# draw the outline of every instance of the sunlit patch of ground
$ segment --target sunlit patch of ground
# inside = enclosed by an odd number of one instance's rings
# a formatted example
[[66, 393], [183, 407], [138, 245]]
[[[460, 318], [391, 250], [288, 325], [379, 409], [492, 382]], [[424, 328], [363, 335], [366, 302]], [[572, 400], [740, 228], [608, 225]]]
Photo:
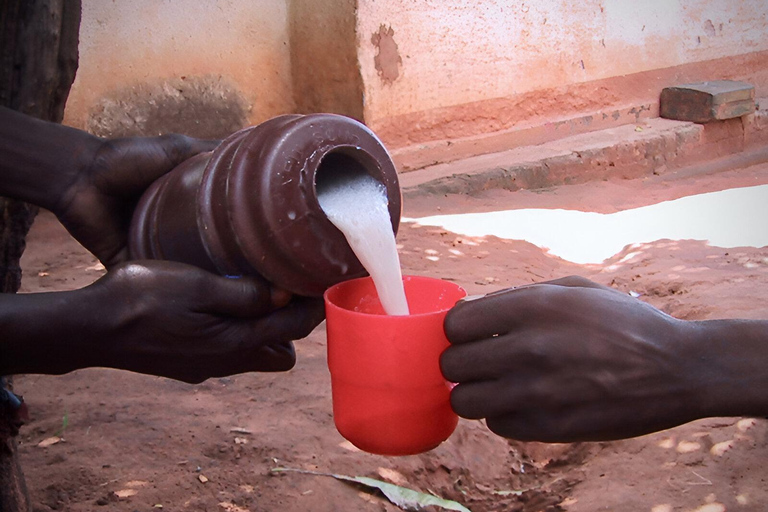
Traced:
[[768, 247], [768, 184], [700, 194], [609, 214], [563, 209], [523, 209], [476, 213], [431, 216], [418, 218], [404, 218], [403, 222], [412, 222], [425, 226], [436, 226], [461, 235], [476, 237], [492, 235], [503, 239], [524, 240], [534, 244], [561, 258], [579, 264], [600, 263], [620, 252], [626, 246], [639, 243], [647, 243], [662, 239], [679, 240], [702, 240], [719, 247]]

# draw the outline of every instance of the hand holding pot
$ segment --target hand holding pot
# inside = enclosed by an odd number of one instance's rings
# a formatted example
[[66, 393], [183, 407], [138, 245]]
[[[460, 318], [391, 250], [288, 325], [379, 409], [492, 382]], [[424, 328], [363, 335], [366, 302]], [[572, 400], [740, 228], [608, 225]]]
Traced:
[[0, 106], [0, 195], [17, 198], [51, 210], [78, 241], [109, 267], [126, 260], [128, 256], [127, 241], [129, 225], [140, 196], [157, 179], [194, 155], [213, 150], [219, 141], [205, 141], [181, 135], [103, 139], [73, 128], [36, 119]]
[[231, 279], [215, 275], [186, 264], [162, 261], [146, 261], [120, 264], [92, 285], [76, 291], [0, 296], [0, 321], [5, 327], [6, 338], [1, 345], [0, 373], [38, 373], [59, 374], [86, 367], [103, 366], [168, 377], [188, 382], [201, 382], [208, 378], [252, 371], [282, 371], [290, 369], [296, 363], [292, 341], [306, 336], [324, 319], [322, 300], [291, 297], [283, 292], [272, 290], [266, 282], [257, 278]]
[[219, 142], [195, 139], [187, 136], [174, 134], [157, 137], [140, 137], [113, 139], [100, 139], [88, 164], [73, 176], [54, 212], [62, 223], [78, 241], [100, 259], [105, 266], [110, 267], [128, 259], [127, 236], [134, 208], [140, 196], [154, 181], [194, 155], [213, 150]]

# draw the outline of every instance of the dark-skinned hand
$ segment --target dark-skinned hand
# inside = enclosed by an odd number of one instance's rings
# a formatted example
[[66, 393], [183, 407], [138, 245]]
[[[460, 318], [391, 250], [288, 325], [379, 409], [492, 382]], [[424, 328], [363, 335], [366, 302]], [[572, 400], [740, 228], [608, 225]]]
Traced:
[[562, 442], [606, 440], [638, 436], [690, 421], [704, 415], [697, 398], [702, 370], [692, 353], [689, 341], [692, 326], [628, 295], [578, 277], [573, 277], [497, 292], [475, 300], [462, 301], [446, 316], [445, 329], [452, 346], [442, 354], [441, 365], [445, 378], [459, 384], [452, 390], [451, 405], [460, 416], [473, 419], [485, 418], [489, 429], [502, 436], [529, 441]]
[[257, 278], [228, 278], [217, 276], [191, 266], [167, 262], [144, 261], [123, 264], [115, 268], [89, 288], [95, 304], [109, 304], [109, 312], [119, 322], [110, 328], [94, 350], [104, 349], [111, 360], [109, 366], [191, 382], [200, 382], [208, 378], [253, 371], [286, 371], [295, 365], [295, 354], [292, 341], [306, 337], [325, 318], [322, 300], [293, 297], [280, 291], [274, 293], [266, 282]]
[[259, 278], [225, 278], [186, 264], [163, 261], [136, 261], [117, 265], [98, 281], [82, 289], [66, 292], [42, 293], [3, 297], [9, 336], [0, 347], [3, 351], [2, 370], [8, 373], [36, 373], [59, 374], [87, 367], [110, 367], [197, 383], [209, 378], [254, 371], [285, 371], [295, 366], [295, 355], [292, 341], [305, 337], [324, 319], [323, 300], [296, 297], [270, 286]]
[[86, 152], [87, 157], [80, 159], [85, 163], [80, 167], [71, 167], [72, 175], [67, 188], [52, 209], [62, 223], [76, 239], [108, 268], [128, 259], [127, 237], [133, 211], [143, 192], [157, 179], [194, 155], [214, 150], [219, 141], [202, 140], [176, 134], [156, 137], [141, 137], [110, 139], [98, 139], [98, 145]]

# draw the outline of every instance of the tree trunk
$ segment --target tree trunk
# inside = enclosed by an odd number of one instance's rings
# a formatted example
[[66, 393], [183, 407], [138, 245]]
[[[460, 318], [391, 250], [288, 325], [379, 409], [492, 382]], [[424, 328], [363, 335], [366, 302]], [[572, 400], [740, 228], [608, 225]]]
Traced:
[[[77, 49], [81, 10], [81, 0], [1, 0], [0, 5], [0, 105], [49, 121], [61, 122], [67, 97], [77, 69], [78, 55]], [[21, 408], [12, 396], [0, 388], [0, 511], [30, 511], [29, 499], [18, 459], [15, 437], [21, 424]], [[13, 200], [0, 197], [0, 292], [15, 293], [21, 284], [21, 270], [19, 262], [25, 246], [25, 238], [38, 208]]]

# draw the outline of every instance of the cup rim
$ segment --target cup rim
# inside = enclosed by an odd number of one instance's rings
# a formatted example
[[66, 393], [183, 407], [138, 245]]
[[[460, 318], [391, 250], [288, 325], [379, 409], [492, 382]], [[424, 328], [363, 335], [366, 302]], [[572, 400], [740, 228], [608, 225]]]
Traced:
[[[361, 312], [348, 309], [340, 306], [329, 300], [328, 296], [336, 289], [342, 287], [351, 283], [366, 280], [372, 280], [371, 276], [364, 276], [358, 278], [342, 281], [328, 288], [323, 294], [323, 298], [325, 306], [338, 310], [365, 317], [375, 317], [379, 318], [384, 317], [395, 318], [413, 318], [424, 317], [437, 314], [441, 314], [451, 310], [455, 305], [423, 313], [414, 313], [407, 315], [391, 315]], [[465, 298], [468, 293], [464, 287], [452, 281], [435, 277], [414, 275], [402, 275], [403, 281], [437, 281], [450, 284], [463, 292]]]

